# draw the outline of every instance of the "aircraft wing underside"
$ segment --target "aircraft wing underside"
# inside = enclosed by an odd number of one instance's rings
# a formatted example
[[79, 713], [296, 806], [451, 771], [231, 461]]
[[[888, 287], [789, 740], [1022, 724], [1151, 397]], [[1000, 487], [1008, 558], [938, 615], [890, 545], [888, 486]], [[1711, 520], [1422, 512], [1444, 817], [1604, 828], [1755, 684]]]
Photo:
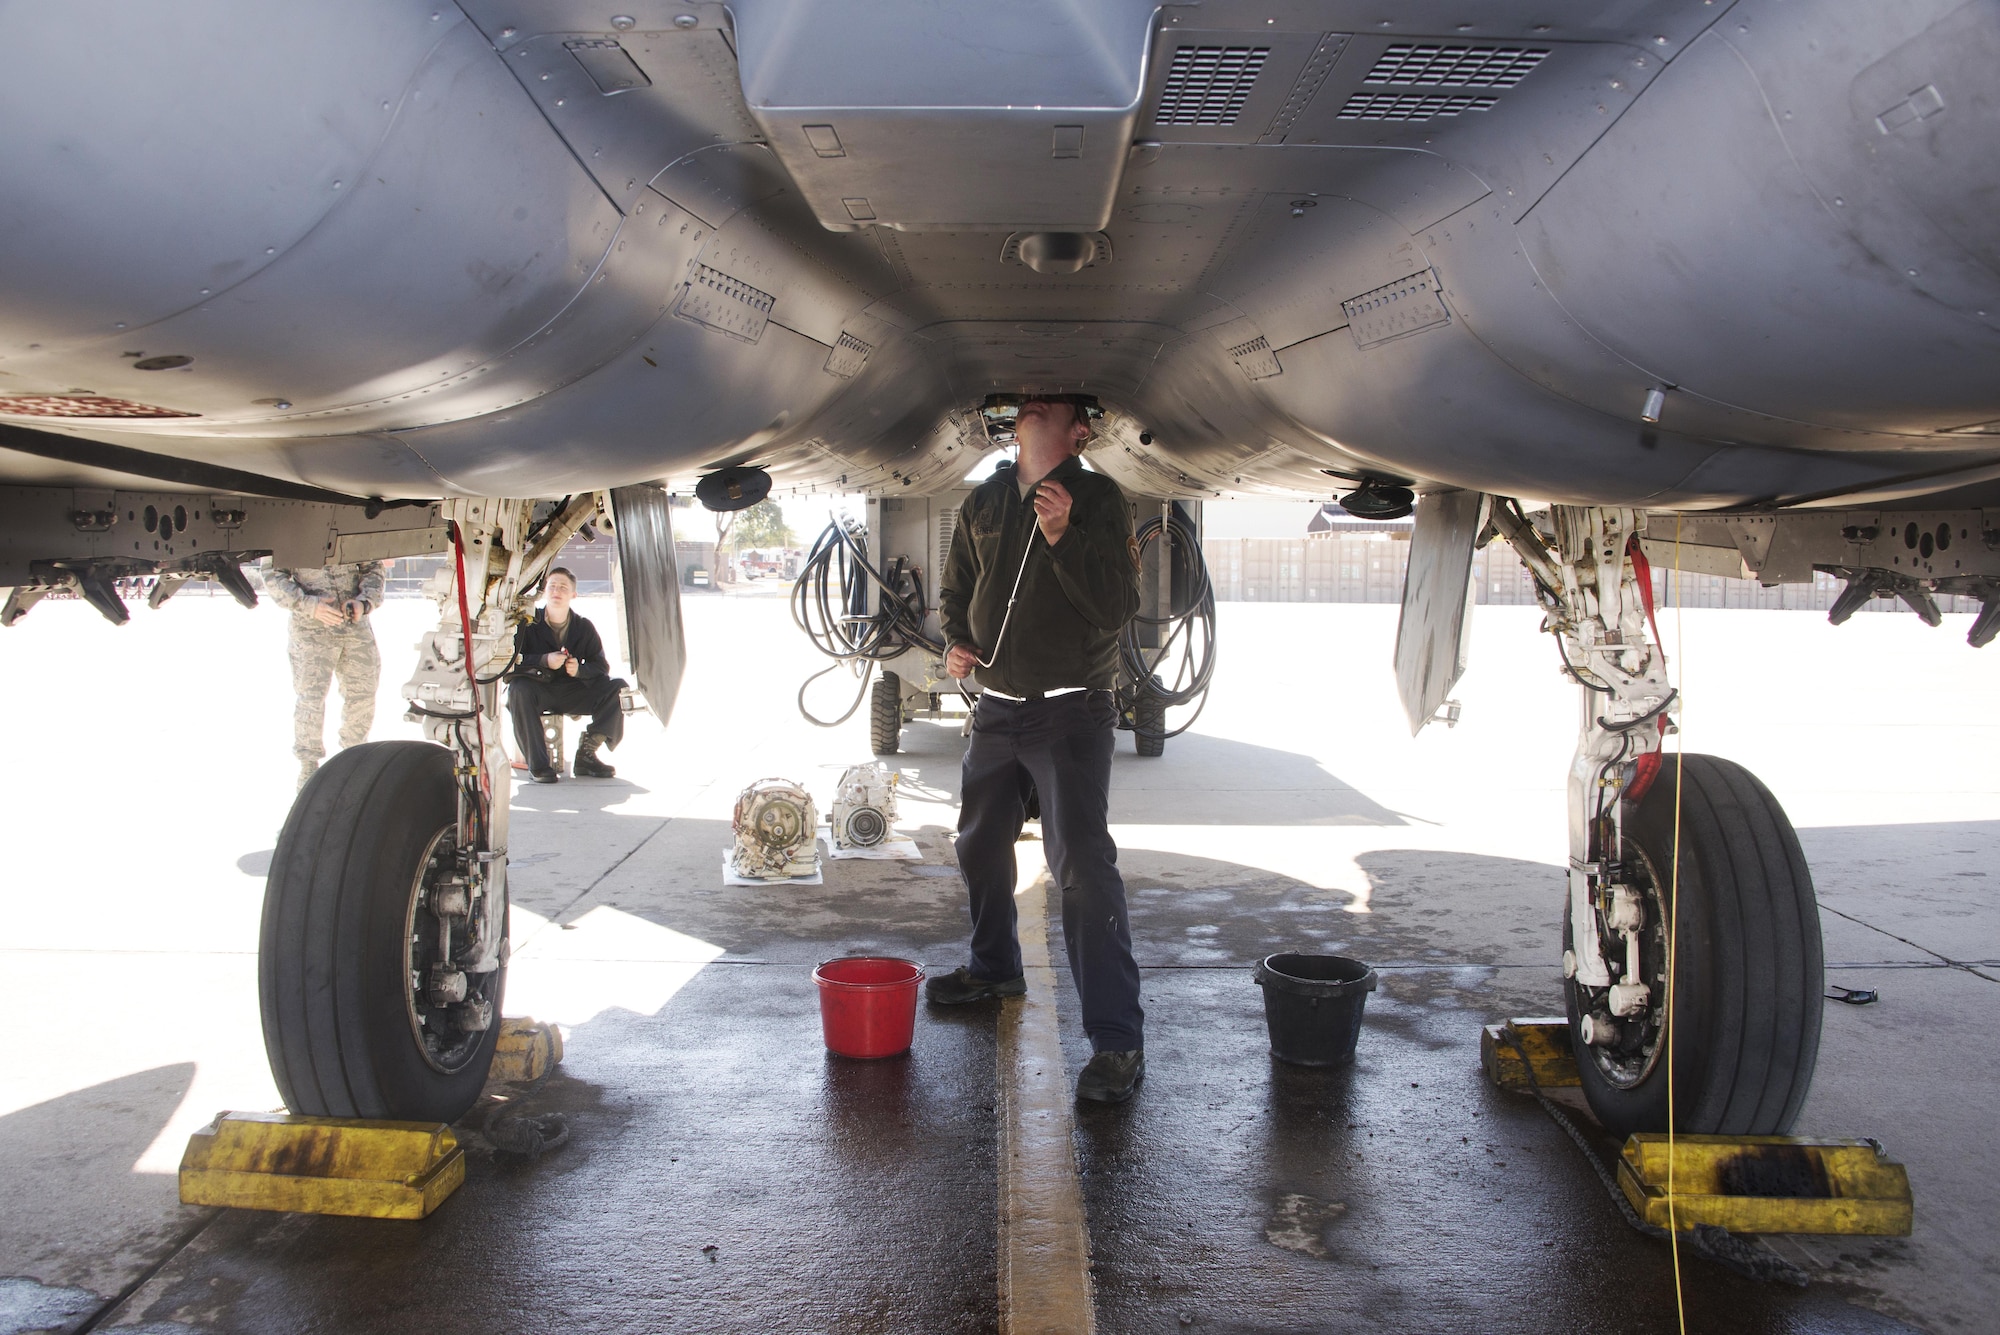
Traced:
[[552, 495], [760, 464], [785, 488], [934, 491], [959, 479], [988, 446], [976, 407], [995, 390], [1095, 393], [1109, 412], [1093, 460], [1143, 495], [1325, 494], [1364, 478], [1581, 502], [1710, 507], [1817, 498], [1855, 505], [1930, 491], [1976, 506], [2000, 464], [2000, 99], [2000, 13], [1989, 3], [1761, 0], [1552, 7], [1316, 4], [813, 4], [800, 0], [602, 6], [505, 0], [266, 5], [210, 0], [163, 10], [97, 4], [9, 9], [0, 29], [0, 480], [30, 486], [174, 485], [146, 456], [215, 465], [359, 496]]

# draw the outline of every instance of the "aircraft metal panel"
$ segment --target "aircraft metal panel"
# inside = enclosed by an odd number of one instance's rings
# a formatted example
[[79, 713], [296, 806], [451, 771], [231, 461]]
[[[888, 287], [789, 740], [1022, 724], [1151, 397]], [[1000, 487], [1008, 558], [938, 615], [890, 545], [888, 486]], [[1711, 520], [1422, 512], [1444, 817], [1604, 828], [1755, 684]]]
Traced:
[[691, 267], [687, 281], [671, 309], [674, 315], [752, 344], [757, 342], [769, 320], [776, 298], [744, 280], [705, 264], [697, 263]]
[[[360, 0], [339, 7], [212, 0], [193, 15], [184, 8], [79, 2], [57, 6], [8, 6], [0, 53], [0, 232], [8, 262], [0, 268], [0, 341], [12, 360], [33, 344], [49, 350], [73, 340], [107, 340], [200, 305], [275, 262], [342, 205], [419, 88], [429, 51], [462, 20], [392, 0]], [[111, 361], [143, 342], [108, 347]]]
[[1309, 62], [1319, 57], [1313, 73], [1322, 78], [1332, 62], [1322, 55], [1322, 36], [1332, 36], [1331, 50], [1337, 56], [1342, 38], [1317, 32], [1277, 31], [1270, 29], [1204, 29], [1167, 25], [1155, 35], [1147, 93], [1134, 135], [1143, 140], [1164, 143], [1255, 143], [1268, 134], [1292, 98]]
[[[2000, 411], [2000, 382], [1989, 371], [2000, 357], [2000, 328], [1976, 324], [1930, 295], [1922, 265], [1893, 270], [1868, 253], [1788, 149], [1783, 117], [1727, 39], [1711, 34], [1694, 43], [1531, 213], [1518, 231], [1549, 293], [1591, 334], [1646, 374], [1699, 396], [1781, 419], [1849, 431], [1887, 431], [1923, 435]], [[1982, 182], [2000, 180], [1991, 165], [1955, 187], [1976, 194]], [[1988, 275], [1994, 305], [2000, 311], [2000, 275]], [[1755, 217], [1756, 241], [1742, 230]]]
[[[1026, 110], [1015, 108], [933, 109], [752, 107], [773, 146], [824, 228], [840, 232], [875, 224], [903, 231], [1098, 231], [1106, 225], [1131, 134], [1132, 111], [1066, 107]], [[811, 149], [805, 130], [818, 121], [836, 128], [846, 150], [838, 157], [821, 157]]]
[[[1341, 117], [1350, 97], [1367, 89], [1364, 80], [1393, 42], [1373, 34], [1356, 37], [1286, 136], [1287, 146], [1375, 150], [1378, 157], [1427, 161], [1433, 176], [1463, 173], [1496, 190], [1490, 202], [1499, 215], [1515, 219], [1533, 205], [1619, 117], [1665, 66], [1667, 53], [1657, 46], [1536, 39], [1506, 43], [1510, 47], [1548, 52], [1521, 81], [1496, 92], [1496, 103], [1483, 111], [1412, 122]], [[1482, 196], [1423, 189], [1416, 179], [1400, 192], [1378, 186], [1362, 197], [1394, 213], [1415, 231], [1438, 223]], [[1425, 44], [1465, 48], [1467, 38], [1439, 38]]]
[[[610, 13], [564, 14], [475, 5], [474, 12], [493, 37], [517, 23], [533, 23], [532, 30], [498, 39], [500, 59], [606, 195], [628, 214], [650, 180], [681, 159], [717, 145], [755, 141], [761, 133], [744, 108], [734, 60], [722, 32], [710, 26], [681, 31], [659, 16], [663, 30], [611, 30], [603, 27]], [[694, 209], [711, 223], [725, 221]], [[608, 88], [592, 67], [602, 66]]]
[[[711, 233], [700, 253], [698, 266], [689, 269], [685, 278], [689, 293], [702, 286], [703, 269], [720, 273], [771, 300], [756, 299], [769, 319], [831, 348], [845, 327], [858, 319], [894, 281], [876, 251], [864, 237], [830, 236], [819, 230], [794, 191], [774, 195], [753, 210], [743, 210]], [[759, 147], [740, 150], [739, 156], [758, 158], [774, 177], [779, 172], [768, 151]], [[804, 241], [818, 241], [817, 253], [800, 242]], [[754, 331], [746, 326], [741, 334], [754, 338]]]
[[[1911, 278], [1926, 300], [1992, 329], [2000, 325], [2000, 182], [2000, 166], [1989, 151], [2000, 112], [1992, 96], [1994, 61], [2000, 58], [2000, 16], [1986, 0], [1909, 0], [1840, 10], [1762, 0], [1738, 8], [1718, 30], [1756, 80], [1787, 149], [1828, 214], [1881, 269]], [[1884, 127], [1886, 114], [1905, 105], [1928, 113]], [[1930, 107], [1925, 89], [1935, 89], [1940, 106]], [[1829, 24], [1837, 25], [1838, 43], [1828, 39]]]
[[601, 95], [610, 96], [649, 87], [653, 81], [616, 39], [580, 38], [565, 40], [564, 46], [596, 85]]
[[[85, 349], [53, 344], [9, 361], [16, 383], [34, 384], [46, 374], [60, 387], [83, 386], [201, 412], [199, 429], [325, 430], [323, 414], [376, 413], [369, 426], [398, 425], [490, 409], [537, 392], [562, 373], [520, 353], [583, 326], [584, 344], [599, 347], [618, 334], [590, 328], [602, 321], [628, 338], [658, 313], [658, 299], [606, 283], [593, 286], [619, 233], [620, 217], [555, 138], [470, 24], [460, 22], [433, 33], [429, 55], [369, 132], [365, 169], [346, 169], [317, 192], [337, 201], [301, 239], [242, 278], [190, 296], [191, 308], [121, 332], [106, 326]], [[231, 188], [181, 206], [168, 194], [160, 213], [121, 211], [122, 239], [104, 239], [96, 267], [152, 264], [163, 251], [186, 247], [263, 186], [238, 179]], [[192, 359], [181, 369], [150, 373], [136, 368], [162, 352]], [[0, 284], [11, 287], [29, 266], [10, 266]], [[292, 149], [311, 157], [320, 151], [306, 139]], [[571, 351], [562, 364], [605, 355]], [[263, 133], [284, 133], [281, 119]]]
[[[1209, 277], [1210, 289], [1245, 313], [1244, 320], [1217, 331], [1230, 355], [1250, 337], [1238, 327], [1264, 336], [1278, 350], [1347, 324], [1339, 302], [1342, 290], [1364, 272], [1372, 278], [1380, 266], [1380, 254], [1398, 242], [1409, 245], [1405, 230], [1380, 212], [1333, 195], [1311, 196], [1265, 194], [1244, 210], [1237, 244]], [[1391, 268], [1408, 268], [1405, 258]]]
[[170, 563], [218, 552], [271, 552], [280, 566], [326, 565], [345, 540], [358, 552], [377, 539], [394, 555], [439, 550], [435, 507], [387, 509], [371, 519], [360, 507], [219, 493], [0, 486], [0, 585], [29, 582], [32, 562], [124, 559]]
[[[802, 424], [849, 383], [823, 373], [827, 346], [773, 323], [755, 346], [668, 316], [643, 333], [608, 363], [576, 381], [499, 414], [398, 432], [394, 439], [420, 454], [454, 490], [467, 495], [562, 495], [576, 490], [671, 476], [689, 482], [702, 471], [754, 459], [813, 434]], [[293, 447], [304, 459], [309, 442]]]
[[[1150, 2], [1076, 6], [1045, 0], [981, 7], [896, 0], [836, 9], [789, 0], [743, 0], [734, 11], [745, 102], [825, 228], [845, 231], [876, 224], [901, 230], [1096, 231], [1104, 227], [1133, 133], [1153, 15]], [[978, 25], [979, 41], [963, 41], [959, 24]]]
[[1340, 306], [1348, 318], [1350, 331], [1358, 347], [1367, 348], [1398, 338], [1450, 323], [1450, 314], [1440, 294], [1440, 285], [1434, 272], [1427, 268], [1411, 276], [1344, 300]]
[[1417, 505], [1394, 656], [1399, 693], [1414, 736], [1436, 715], [1466, 666], [1474, 592], [1472, 584], [1474, 545], [1485, 516], [1485, 496], [1472, 491], [1447, 491], [1423, 495]]
[[618, 558], [613, 570], [618, 622], [625, 631], [625, 657], [652, 713], [664, 724], [670, 719], [686, 664], [686, 643], [680, 603], [680, 583], [667, 493], [655, 485], [616, 488], [611, 494]]

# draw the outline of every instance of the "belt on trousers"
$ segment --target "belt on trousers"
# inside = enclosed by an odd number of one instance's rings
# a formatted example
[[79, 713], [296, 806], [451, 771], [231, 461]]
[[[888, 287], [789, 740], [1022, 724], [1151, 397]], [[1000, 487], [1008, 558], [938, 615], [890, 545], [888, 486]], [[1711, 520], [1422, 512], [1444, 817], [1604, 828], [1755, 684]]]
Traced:
[[1023, 696], [1017, 696], [989, 688], [985, 689], [983, 694], [1014, 703], [1031, 702], [1088, 691], [1093, 688], [1083, 687], [1063, 687], [1040, 692], [1033, 692]]

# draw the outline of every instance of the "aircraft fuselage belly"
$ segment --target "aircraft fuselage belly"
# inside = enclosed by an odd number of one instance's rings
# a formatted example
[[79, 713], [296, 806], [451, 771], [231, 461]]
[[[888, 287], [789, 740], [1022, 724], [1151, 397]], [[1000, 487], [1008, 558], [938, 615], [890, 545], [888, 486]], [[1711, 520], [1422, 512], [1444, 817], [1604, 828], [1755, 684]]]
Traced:
[[[824, 32], [785, 0], [605, 22], [558, 5], [534, 26], [489, 4], [262, 7], [215, 0], [160, 15], [105, 10], [82, 67], [72, 37], [89, 14], [9, 10], [0, 63], [0, 420], [277, 474], [359, 495], [552, 494], [759, 462], [785, 485], [934, 490], [957, 480], [984, 443], [968, 413], [991, 390], [1081, 389], [1111, 409], [1097, 458], [1146, 494], [1315, 493], [1362, 474], [1585, 502], [1711, 505], [1796, 495], [1990, 458], [2000, 425], [2000, 114], [2000, 16], [1987, 4], [1747, 0], [1726, 9], [1664, 3], [1539, 34], [1528, 15], [1493, 14], [1472, 37], [1427, 37], [1416, 6], [1385, 34], [1339, 3], [1281, 26], [1211, 5], [1183, 32], [1179, 11], [1112, 6], [1070, 47], [995, 18], [985, 65], [953, 73], [944, 30], [982, 32], [977, 8], [927, 10], [919, 32], [895, 3]], [[1025, 235], [1099, 221], [1080, 272], [1035, 272]], [[1205, 61], [1237, 61], [1234, 111], [1181, 115]], [[1016, 62], [1065, 104], [1014, 103], [990, 61]], [[936, 70], [860, 57], [915, 42], [940, 52]], [[49, 465], [0, 454], [0, 477], [55, 484]]]

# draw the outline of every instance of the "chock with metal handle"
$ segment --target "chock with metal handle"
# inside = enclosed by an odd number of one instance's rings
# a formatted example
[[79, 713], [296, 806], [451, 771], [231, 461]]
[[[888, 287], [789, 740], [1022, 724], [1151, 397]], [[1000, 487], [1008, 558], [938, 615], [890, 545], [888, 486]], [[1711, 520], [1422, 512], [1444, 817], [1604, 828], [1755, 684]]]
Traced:
[[1888, 1159], [1879, 1144], [1868, 1140], [1815, 1140], [1777, 1136], [1677, 1135], [1671, 1143], [1672, 1209], [1668, 1207], [1669, 1141], [1665, 1134], [1641, 1133], [1626, 1140], [1618, 1170], [1618, 1182], [1628, 1200], [1648, 1224], [1685, 1230], [1705, 1223], [1743, 1234], [1857, 1234], [1907, 1236], [1912, 1229], [1913, 1205], [1905, 1167]]
[[344, 1119], [273, 1113], [223, 1112], [191, 1137], [179, 1171], [180, 1199], [186, 1204], [394, 1219], [423, 1219], [465, 1181], [465, 1155], [452, 1130], [444, 1124]]
[[[1481, 1043], [1481, 1064], [1489, 1080], [1504, 1089], [1527, 1090], [1537, 1085], [1543, 1089], [1579, 1086], [1581, 1082], [1571, 1046], [1567, 1019], [1558, 1017], [1515, 1018], [1502, 1024], [1484, 1026]], [[1522, 1059], [1523, 1052], [1532, 1064], [1534, 1081], [1530, 1081]], [[1520, 1051], [1508, 1041], [1507, 1031], [1511, 1029]]]

